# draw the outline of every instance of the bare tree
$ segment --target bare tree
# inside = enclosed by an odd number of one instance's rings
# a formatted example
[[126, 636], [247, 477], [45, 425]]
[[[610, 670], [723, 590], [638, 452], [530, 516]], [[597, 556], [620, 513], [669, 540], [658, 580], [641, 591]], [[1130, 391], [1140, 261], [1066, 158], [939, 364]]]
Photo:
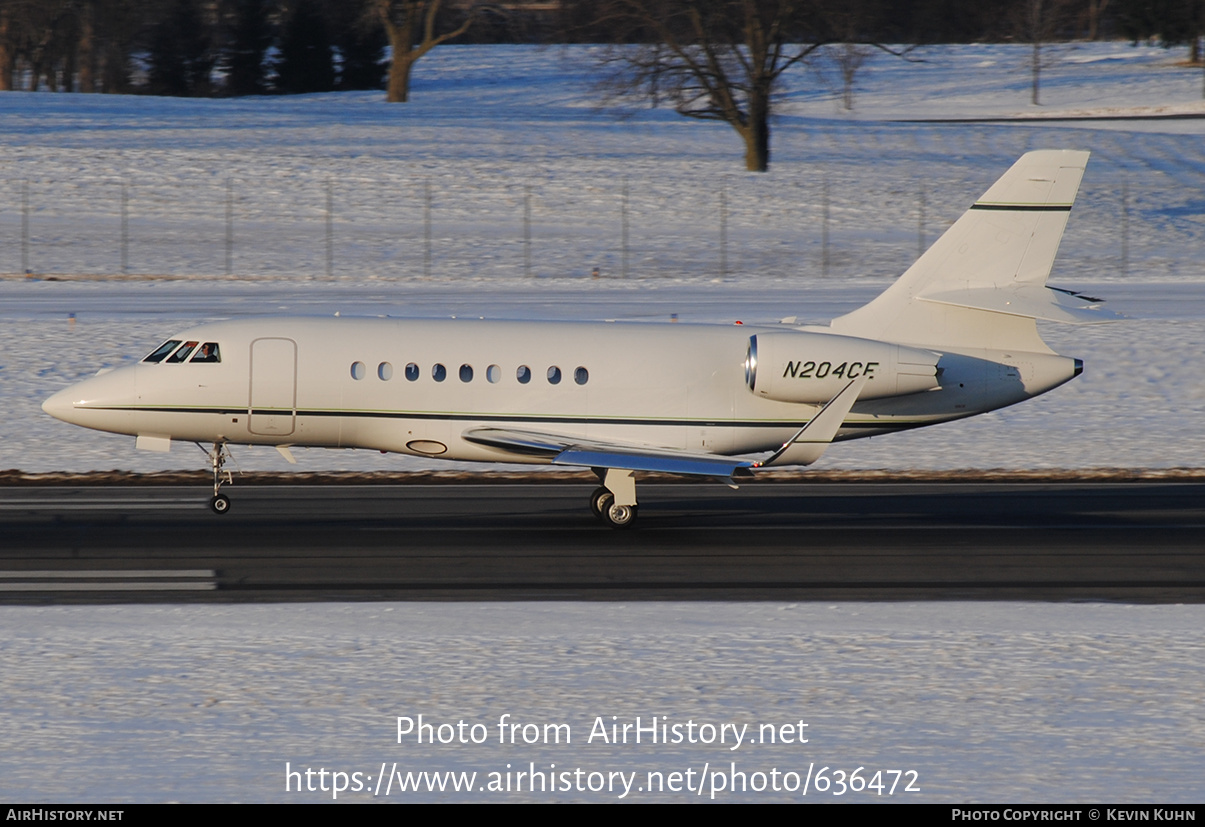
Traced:
[[16, 25], [13, 19], [13, 13], [8, 3], [0, 4], [0, 91], [9, 91], [13, 89], [17, 46], [15, 33]]
[[827, 75], [826, 67], [830, 65], [836, 69], [841, 93], [842, 108], [849, 112], [853, 109], [854, 85], [857, 74], [874, 51], [873, 47], [860, 43], [843, 42], [834, 44], [828, 44], [819, 49], [808, 62], [823, 78]]
[[213, 93], [212, 71], [217, 58], [212, 21], [206, 18], [207, 9], [195, 0], [169, 0], [151, 34], [148, 52], [148, 76], [147, 89], [151, 94], [173, 96], [207, 96]]
[[0, 0], [0, 90], [13, 90], [19, 85], [34, 91], [44, 83], [52, 90], [94, 92], [98, 85], [105, 92], [119, 92], [128, 90], [129, 58], [137, 35], [144, 27], [157, 0]]
[[770, 115], [785, 72], [827, 44], [856, 40], [838, 36], [829, 19], [838, 4], [833, 0], [608, 0], [597, 4], [594, 26], [605, 26], [620, 44], [608, 49], [603, 60], [606, 77], [603, 87], [613, 99], [633, 96], [654, 102], [667, 101], [683, 116], [725, 122], [738, 132], [745, 146], [745, 166], [750, 171], [766, 172], [770, 159]]
[[836, 0], [836, 2], [825, 2], [823, 6], [827, 30], [832, 33], [837, 42], [825, 44], [807, 62], [823, 76], [826, 65], [834, 67], [838, 76], [842, 105], [846, 111], [852, 111], [856, 77], [877, 49], [911, 61], [909, 48], [898, 50], [879, 44], [868, 29], [884, 19], [879, 0]]
[[289, 16], [282, 26], [278, 46], [279, 57], [274, 63], [277, 76], [276, 89], [286, 94], [297, 94], [333, 91], [335, 84], [335, 71], [331, 27], [322, 10], [314, 0], [297, 0]]
[[5, 43], [1, 57], [4, 64], [0, 69], [5, 78], [1, 83], [12, 89], [19, 74], [27, 74], [29, 90], [36, 91], [45, 78], [52, 91], [57, 89], [65, 60], [74, 49], [75, 0], [58, 0], [39, 2], [32, 0], [2, 0], [0, 7], [0, 25], [3, 29]]
[[268, 68], [264, 58], [273, 41], [273, 33], [269, 15], [272, 10], [267, 0], [235, 0], [226, 12], [229, 16], [227, 42], [220, 61], [226, 72], [225, 93], [235, 96], [263, 94], [267, 90], [266, 76]]
[[1050, 51], [1049, 44], [1057, 39], [1069, 20], [1068, 12], [1071, 0], [1020, 0], [1016, 8], [1015, 29], [1019, 39], [1031, 46], [1029, 62], [1031, 73], [1031, 101], [1034, 106], [1040, 105], [1040, 83], [1042, 70], [1051, 67], [1056, 62], [1056, 55]]
[[1088, 0], [1088, 19], [1086, 36], [1088, 40], [1095, 41], [1099, 38], [1100, 26], [1100, 20], [1108, 6], [1110, 0]]
[[107, 93], [125, 93], [131, 89], [131, 57], [139, 35], [148, 21], [151, 3], [147, 0], [95, 0], [97, 7], [93, 20], [97, 41], [94, 47], [101, 90]]
[[412, 66], [433, 48], [465, 33], [476, 19], [476, 8], [471, 7], [460, 25], [441, 34], [436, 35], [437, 19], [444, 0], [374, 0], [374, 7], [385, 28], [392, 51], [392, 61], [390, 65], [386, 99], [390, 102], [404, 102], [408, 101]]
[[96, 5], [95, 0], [83, 0], [78, 8], [78, 34], [75, 51], [75, 62], [78, 67], [78, 78], [77, 91], [84, 93], [92, 93], [96, 91], [96, 58], [95, 45], [96, 41], [95, 22]]

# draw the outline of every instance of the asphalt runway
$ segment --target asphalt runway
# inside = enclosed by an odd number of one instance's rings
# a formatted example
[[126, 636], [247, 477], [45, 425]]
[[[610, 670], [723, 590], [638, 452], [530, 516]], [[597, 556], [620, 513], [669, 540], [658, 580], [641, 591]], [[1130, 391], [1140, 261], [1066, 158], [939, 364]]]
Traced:
[[221, 517], [208, 511], [208, 491], [198, 487], [0, 487], [0, 603], [340, 600], [643, 600], [899, 600], [960, 599], [1197, 602], [1205, 601], [1205, 483], [873, 483], [843, 484], [751, 483], [735, 492], [716, 484], [642, 484], [639, 523], [632, 530], [614, 531], [591, 516], [587, 501], [593, 485], [574, 483], [364, 486], [231, 486], [232, 510]]

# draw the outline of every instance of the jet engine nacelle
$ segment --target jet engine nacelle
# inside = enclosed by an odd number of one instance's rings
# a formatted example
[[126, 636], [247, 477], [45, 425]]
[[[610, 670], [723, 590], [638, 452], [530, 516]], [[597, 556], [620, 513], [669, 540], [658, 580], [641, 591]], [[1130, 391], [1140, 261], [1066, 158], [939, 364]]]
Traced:
[[833, 398], [850, 380], [865, 376], [867, 380], [858, 398], [869, 399], [905, 395], [938, 388], [937, 365], [940, 354], [925, 350], [859, 338], [808, 332], [759, 333], [750, 339], [745, 365], [746, 381], [752, 392], [760, 397], [784, 402], [822, 404]]

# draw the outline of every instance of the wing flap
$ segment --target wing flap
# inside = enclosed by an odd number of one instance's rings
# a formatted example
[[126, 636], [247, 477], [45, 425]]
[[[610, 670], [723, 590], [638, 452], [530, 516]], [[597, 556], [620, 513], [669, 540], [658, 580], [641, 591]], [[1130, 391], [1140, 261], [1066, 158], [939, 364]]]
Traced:
[[756, 461], [718, 455], [686, 452], [672, 449], [585, 440], [570, 436], [512, 429], [474, 428], [464, 431], [463, 436], [467, 441], [529, 456], [544, 456], [554, 465], [627, 470], [728, 478], [734, 475], [748, 475]]
[[552, 464], [588, 467], [597, 467], [715, 477], [729, 477], [747, 472], [754, 466], [754, 461], [715, 455], [694, 455], [665, 451], [613, 449], [606, 450], [574, 448], [564, 451], [552, 460]]
[[808, 465], [816, 462], [830, 445], [865, 385], [868, 377], [864, 374], [849, 382], [802, 427], [768, 459], [761, 461], [711, 454], [695, 453], [666, 448], [584, 440], [569, 436], [521, 430], [490, 428], [470, 428], [461, 435], [468, 441], [528, 456], [543, 456], [553, 465], [626, 470], [728, 478], [752, 475], [752, 469], [778, 465]]

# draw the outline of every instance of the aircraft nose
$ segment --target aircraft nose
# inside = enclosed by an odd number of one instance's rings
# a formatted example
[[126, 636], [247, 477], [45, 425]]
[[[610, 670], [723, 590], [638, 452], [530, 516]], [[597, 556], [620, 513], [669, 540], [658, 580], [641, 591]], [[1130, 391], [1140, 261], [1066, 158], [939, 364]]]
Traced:
[[73, 388], [66, 388], [54, 394], [43, 402], [42, 407], [44, 412], [59, 420], [70, 422], [73, 409]]
[[128, 406], [136, 400], [134, 375], [130, 370], [104, 370], [47, 398], [42, 406], [46, 413], [58, 419], [75, 425], [126, 434], [129, 416]]

